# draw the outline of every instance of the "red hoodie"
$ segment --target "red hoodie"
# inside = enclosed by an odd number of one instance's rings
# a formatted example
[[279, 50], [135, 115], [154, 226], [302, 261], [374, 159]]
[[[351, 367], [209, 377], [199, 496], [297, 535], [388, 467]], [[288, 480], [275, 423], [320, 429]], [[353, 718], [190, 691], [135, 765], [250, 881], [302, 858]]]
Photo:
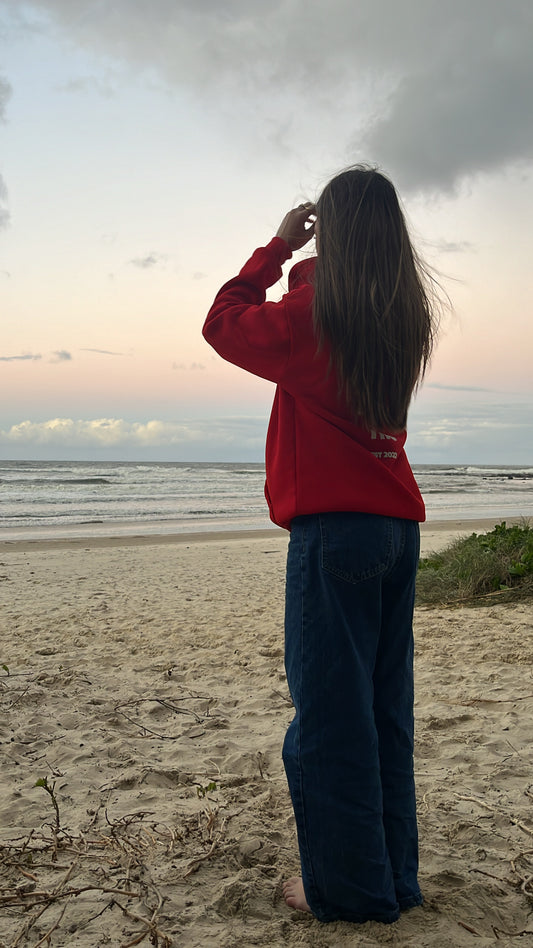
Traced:
[[356, 424], [343, 398], [339, 397], [337, 380], [334, 371], [329, 371], [329, 354], [326, 347], [318, 352], [312, 321], [312, 311], [314, 259], [304, 260], [293, 267], [289, 275], [289, 290], [279, 302], [265, 302], [265, 291], [282, 277], [282, 264], [293, 255], [288, 244], [276, 236], [266, 247], [257, 249], [236, 277], [224, 285], [217, 295], [203, 327], [203, 336], [224, 359], [277, 385], [266, 441], [266, 495], [272, 521], [289, 530], [292, 518], [305, 514], [338, 511], [366, 512], [421, 521], [425, 519], [424, 504], [404, 450], [406, 431], [396, 435], [364, 429]]

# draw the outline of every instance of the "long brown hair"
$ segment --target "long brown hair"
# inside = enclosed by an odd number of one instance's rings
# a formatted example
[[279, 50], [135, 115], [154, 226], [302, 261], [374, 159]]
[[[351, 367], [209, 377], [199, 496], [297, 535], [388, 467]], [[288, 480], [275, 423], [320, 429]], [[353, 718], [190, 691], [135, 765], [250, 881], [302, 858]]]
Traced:
[[331, 351], [331, 362], [349, 406], [368, 428], [396, 431], [405, 429], [410, 399], [422, 379], [432, 351], [437, 325], [437, 307], [430, 277], [413, 249], [395, 189], [389, 180], [376, 169], [356, 165], [332, 179], [321, 194], [316, 207], [318, 230], [313, 317], [316, 334], [321, 346], [327, 341]]

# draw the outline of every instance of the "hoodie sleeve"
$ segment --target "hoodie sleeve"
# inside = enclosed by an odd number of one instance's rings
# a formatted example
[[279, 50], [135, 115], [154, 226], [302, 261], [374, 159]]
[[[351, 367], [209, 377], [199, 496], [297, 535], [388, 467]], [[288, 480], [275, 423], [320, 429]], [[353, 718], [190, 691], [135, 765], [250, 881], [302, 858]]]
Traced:
[[280, 279], [282, 274], [282, 264], [293, 255], [288, 245], [282, 238], [274, 237], [267, 246], [256, 250], [237, 276], [228, 282], [220, 289], [208, 314], [203, 329], [203, 336], [222, 358], [252, 373], [270, 381], [277, 382], [282, 374], [290, 355], [291, 343], [290, 325], [287, 316], [286, 297], [275, 303], [266, 301], [266, 290]]

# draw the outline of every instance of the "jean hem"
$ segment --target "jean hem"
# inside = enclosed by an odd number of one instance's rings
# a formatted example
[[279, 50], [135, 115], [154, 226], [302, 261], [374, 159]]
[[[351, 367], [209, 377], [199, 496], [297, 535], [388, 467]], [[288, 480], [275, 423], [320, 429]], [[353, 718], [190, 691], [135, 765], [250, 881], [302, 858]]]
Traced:
[[344, 921], [356, 924], [364, 924], [371, 921], [377, 922], [383, 924], [391, 924], [399, 920], [400, 916], [400, 911], [392, 912], [387, 914], [371, 913], [367, 915], [347, 912], [334, 913], [322, 912], [317, 912], [311, 908], [312, 914], [322, 923], [326, 924], [338, 921]]
[[401, 911], [405, 911], [409, 909], [417, 907], [423, 904], [424, 900], [421, 893], [416, 896], [412, 896], [397, 900]]

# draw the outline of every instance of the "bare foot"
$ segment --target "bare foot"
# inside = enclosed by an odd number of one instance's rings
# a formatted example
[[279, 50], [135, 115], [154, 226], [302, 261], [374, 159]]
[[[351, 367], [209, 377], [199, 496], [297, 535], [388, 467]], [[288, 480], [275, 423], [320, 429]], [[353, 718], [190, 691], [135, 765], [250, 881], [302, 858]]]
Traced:
[[305, 895], [301, 877], [292, 877], [283, 884], [283, 894], [286, 904], [291, 908], [307, 912], [311, 911], [307, 902]]

